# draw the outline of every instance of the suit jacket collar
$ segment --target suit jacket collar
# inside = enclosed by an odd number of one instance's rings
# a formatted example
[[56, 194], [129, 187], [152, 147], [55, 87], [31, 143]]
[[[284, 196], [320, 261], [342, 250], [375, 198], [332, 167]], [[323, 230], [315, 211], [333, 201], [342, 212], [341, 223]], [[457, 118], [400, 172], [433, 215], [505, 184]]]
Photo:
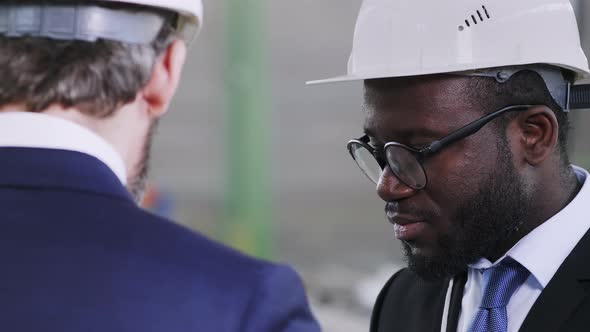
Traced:
[[[558, 331], [580, 304], [590, 293], [590, 245], [590, 231], [588, 231], [576, 246], [557, 271], [547, 286], [543, 291], [529, 312], [519, 331], [524, 332], [551, 331]], [[456, 331], [459, 314], [461, 310], [461, 301], [466, 280], [466, 275], [455, 276], [451, 297], [447, 327], [447, 332]]]
[[125, 163], [120, 155], [109, 142], [92, 131], [85, 127], [71, 121], [43, 113], [23, 112], [0, 112], [0, 147], [18, 147], [48, 149], [57, 149], [80, 152], [94, 156], [111, 168], [123, 184], [126, 184], [127, 177]]
[[[519, 331], [524, 332], [551, 331], [558, 331], [580, 304], [590, 293], [590, 245], [590, 231], [588, 231], [565, 260], [541, 294], [529, 312]], [[447, 332], [456, 331], [459, 314], [461, 310], [461, 301], [466, 280], [465, 274], [455, 277], [450, 301], [447, 328]]]
[[552, 279], [534, 304], [522, 325], [520, 331], [524, 332], [541, 331], [557, 331], [562, 324], [566, 322], [568, 318], [574, 311], [579, 304], [587, 297], [590, 286], [590, 247], [590, 231], [588, 231], [560, 267]]
[[117, 177], [109, 167], [96, 158], [86, 154], [78, 152], [54, 149], [22, 148], [0, 147], [0, 187], [51, 189], [78, 191], [110, 196], [121, 199], [133, 201], [130, 195]]
[[[529, 312], [519, 331], [524, 332], [551, 331], [558, 331], [580, 304], [590, 293], [590, 246], [590, 231], [588, 231], [559, 268], [539, 297]], [[459, 275], [455, 279], [451, 297], [448, 320], [447, 332], [456, 331], [459, 314], [461, 310], [463, 290], [467, 277]]]
[[449, 311], [447, 319], [446, 332], [453, 332], [457, 331], [458, 324], [461, 310], [462, 306], [462, 299], [467, 278], [467, 273], [463, 272], [456, 276], [453, 280], [453, 286], [451, 292], [451, 297], [449, 303]]

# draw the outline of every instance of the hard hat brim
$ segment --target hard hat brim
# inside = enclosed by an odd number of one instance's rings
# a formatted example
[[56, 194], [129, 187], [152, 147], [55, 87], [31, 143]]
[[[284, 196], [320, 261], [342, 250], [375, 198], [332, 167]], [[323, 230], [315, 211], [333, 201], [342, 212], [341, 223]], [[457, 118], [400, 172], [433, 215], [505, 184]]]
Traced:
[[483, 69], [520, 65], [525, 65], [546, 64], [559, 67], [572, 71], [577, 75], [575, 81], [586, 80], [590, 78], [590, 72], [588, 72], [587, 68], [578, 68], [563, 64], [546, 61], [541, 61], [533, 63], [510, 64], [510, 65], [503, 63], [491, 63], [487, 65], [479, 67], [480, 66], [469, 65], [456, 67], [441, 68], [437, 70], [425, 70], [402, 72], [380, 73], [366, 73], [362, 75], [343, 75], [325, 79], [307, 81], [305, 85], [319, 85], [324, 84], [349, 82], [372, 79], [388, 78], [417, 76], [441, 74], [451, 74]]
[[315, 80], [311, 81], [308, 81], [304, 84], [309, 85], [318, 85], [332, 83], [349, 82], [354, 81], [363, 80], [366, 78], [356, 77], [358, 76], [342, 75], [344, 76], [339, 76], [326, 79]]

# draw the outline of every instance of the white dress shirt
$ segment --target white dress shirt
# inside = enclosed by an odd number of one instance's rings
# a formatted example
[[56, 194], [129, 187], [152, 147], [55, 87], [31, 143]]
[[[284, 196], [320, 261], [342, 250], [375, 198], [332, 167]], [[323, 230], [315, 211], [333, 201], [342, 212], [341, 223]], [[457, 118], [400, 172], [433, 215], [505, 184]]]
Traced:
[[[514, 293], [507, 306], [508, 322], [508, 332], [514, 332], [518, 331], [536, 300], [564, 261], [584, 235], [590, 228], [590, 211], [588, 207], [590, 200], [590, 184], [584, 184], [589, 174], [586, 170], [573, 166], [577, 177], [582, 186], [578, 194], [564, 209], [529, 233], [516, 244], [502, 257], [493, 263], [483, 258], [469, 266], [467, 279], [462, 300], [462, 304], [457, 331], [462, 332], [467, 331], [478, 310], [483, 294], [483, 270], [496, 265], [507, 256], [521, 263], [530, 273], [530, 277]], [[441, 331], [446, 332], [452, 283], [451, 283], [447, 295]]]
[[40, 113], [22, 112], [0, 112], [0, 147], [20, 147], [54, 149], [66, 150], [80, 152], [95, 157], [108, 166], [119, 179], [124, 186], [127, 181], [126, 169], [123, 159], [108, 142], [88, 129], [73, 122], [53, 116]]

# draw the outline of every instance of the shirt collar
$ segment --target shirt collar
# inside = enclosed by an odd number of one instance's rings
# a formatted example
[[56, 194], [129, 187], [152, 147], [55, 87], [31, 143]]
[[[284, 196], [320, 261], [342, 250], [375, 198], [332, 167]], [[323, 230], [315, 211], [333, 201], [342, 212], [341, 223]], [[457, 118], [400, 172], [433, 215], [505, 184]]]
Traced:
[[483, 258], [468, 267], [475, 269], [485, 269], [496, 265], [508, 256], [519, 262], [531, 273], [541, 285], [545, 288], [560, 266], [584, 235], [590, 228], [590, 214], [587, 207], [590, 197], [590, 184], [584, 183], [589, 175], [587, 171], [576, 166], [572, 166], [578, 180], [583, 185], [575, 198], [564, 208], [558, 213], [525, 236], [502, 257], [493, 263]]
[[123, 159], [108, 142], [88, 129], [73, 122], [53, 116], [40, 113], [22, 112], [2, 112], [0, 116], [0, 147], [21, 147], [55, 149], [74, 151], [90, 155], [98, 159], [108, 166], [119, 179], [124, 186], [127, 180], [126, 169]]

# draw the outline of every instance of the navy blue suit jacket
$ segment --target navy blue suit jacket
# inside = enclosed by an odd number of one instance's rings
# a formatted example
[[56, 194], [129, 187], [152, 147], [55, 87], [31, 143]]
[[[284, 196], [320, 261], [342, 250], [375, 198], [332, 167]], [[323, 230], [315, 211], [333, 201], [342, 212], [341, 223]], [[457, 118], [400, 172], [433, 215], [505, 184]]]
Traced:
[[201, 331], [213, 332], [236, 331], [263, 332], [315, 332], [319, 329], [310, 312], [300, 279], [290, 268], [249, 258], [137, 207], [117, 178], [108, 167], [93, 157], [78, 152], [27, 148], [0, 148], [0, 330], [14, 332], [24, 331], [85, 332], [178, 332]]

